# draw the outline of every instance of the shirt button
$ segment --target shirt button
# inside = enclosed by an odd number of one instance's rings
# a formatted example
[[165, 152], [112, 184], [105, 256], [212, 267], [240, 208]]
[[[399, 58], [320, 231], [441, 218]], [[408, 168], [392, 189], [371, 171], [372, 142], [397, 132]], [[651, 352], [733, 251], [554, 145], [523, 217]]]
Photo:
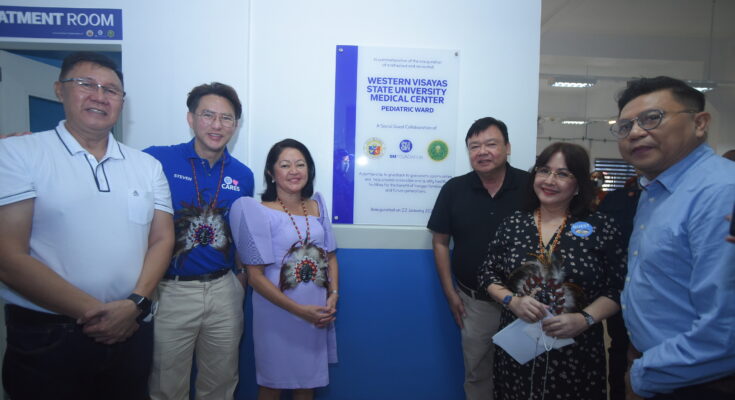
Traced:
[[655, 197], [654, 199], [653, 197], [649, 199], [649, 202], [653, 203], [654, 201], [655, 203]]
[[624, 304], [622, 304], [621, 307], [622, 310], [625, 310], [626, 309], [626, 305]]
[[638, 251], [637, 250], [633, 252], [633, 256], [637, 256], [638, 255]]
[[641, 224], [643, 225], [640, 225], [640, 229], [643, 230], [645, 229], [645, 225]]
[[630, 277], [626, 277], [625, 281], [628, 282], [630, 282]]

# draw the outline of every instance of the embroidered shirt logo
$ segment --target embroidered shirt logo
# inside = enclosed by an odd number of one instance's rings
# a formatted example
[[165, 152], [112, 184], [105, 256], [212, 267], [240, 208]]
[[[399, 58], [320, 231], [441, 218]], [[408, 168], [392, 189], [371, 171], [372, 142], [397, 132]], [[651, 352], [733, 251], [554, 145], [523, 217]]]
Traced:
[[228, 176], [224, 177], [223, 182], [221, 186], [222, 189], [226, 189], [235, 191], [239, 192], [241, 190], [239, 186], [239, 182], [236, 180]]
[[173, 174], [173, 177], [179, 179], [185, 180], [188, 181], [192, 181], [192, 179], [191, 177], [179, 174]]

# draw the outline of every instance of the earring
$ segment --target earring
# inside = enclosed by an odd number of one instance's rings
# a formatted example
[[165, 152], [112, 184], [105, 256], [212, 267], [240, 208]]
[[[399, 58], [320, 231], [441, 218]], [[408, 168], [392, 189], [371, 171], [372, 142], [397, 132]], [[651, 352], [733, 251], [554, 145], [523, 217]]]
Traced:
[[275, 183], [275, 181], [272, 177], [271, 182], [271, 183]]

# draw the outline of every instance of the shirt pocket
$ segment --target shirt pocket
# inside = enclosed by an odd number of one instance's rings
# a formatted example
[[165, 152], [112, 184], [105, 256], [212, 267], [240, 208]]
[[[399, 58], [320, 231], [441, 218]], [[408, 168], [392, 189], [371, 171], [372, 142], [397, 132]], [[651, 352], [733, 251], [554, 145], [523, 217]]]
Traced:
[[139, 189], [131, 189], [128, 195], [128, 208], [130, 221], [139, 224], [149, 224], [152, 220], [154, 212], [154, 201], [152, 192]]

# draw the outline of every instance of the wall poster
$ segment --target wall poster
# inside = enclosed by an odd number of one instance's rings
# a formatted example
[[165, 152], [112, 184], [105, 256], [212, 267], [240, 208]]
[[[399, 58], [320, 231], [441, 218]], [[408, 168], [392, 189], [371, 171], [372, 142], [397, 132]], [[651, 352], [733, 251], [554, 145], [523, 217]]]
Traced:
[[333, 199], [332, 219], [334, 223], [425, 226], [441, 186], [453, 175], [457, 148], [453, 148], [457, 131], [459, 54], [453, 50], [388, 48], [339, 45], [336, 49]]

